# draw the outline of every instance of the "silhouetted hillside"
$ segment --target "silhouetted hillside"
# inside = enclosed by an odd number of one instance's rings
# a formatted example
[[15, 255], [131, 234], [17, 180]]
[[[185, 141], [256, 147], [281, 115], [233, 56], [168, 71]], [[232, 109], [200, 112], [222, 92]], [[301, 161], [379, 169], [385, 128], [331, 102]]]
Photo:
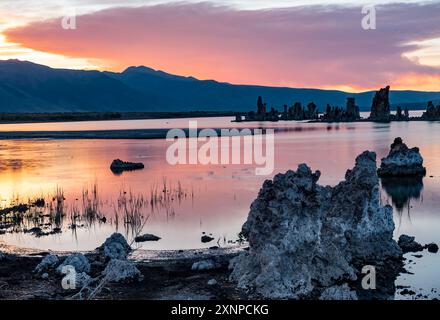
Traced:
[[[269, 105], [281, 109], [284, 104], [292, 105], [296, 101], [306, 104], [313, 101], [322, 111], [327, 104], [345, 106], [346, 97], [355, 97], [361, 111], [369, 111], [374, 91], [354, 94], [336, 90], [302, 89], [245, 85], [236, 85], [209, 80], [199, 80], [193, 77], [177, 76], [142, 66], [127, 68], [123, 73], [75, 70], [55, 69], [25, 61], [9, 60], [0, 62], [0, 112], [89, 112], [138, 111], [142, 112], [159, 111], [247, 111], [255, 109], [256, 99], [260, 94]], [[400, 104], [415, 108], [424, 109], [428, 100], [440, 100], [440, 92], [400, 91], [391, 91], [390, 98], [394, 106]]]

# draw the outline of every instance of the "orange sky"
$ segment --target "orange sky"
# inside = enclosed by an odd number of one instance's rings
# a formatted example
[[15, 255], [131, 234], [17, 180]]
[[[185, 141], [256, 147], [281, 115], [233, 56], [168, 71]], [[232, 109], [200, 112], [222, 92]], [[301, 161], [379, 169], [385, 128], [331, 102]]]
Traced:
[[[3, 26], [0, 30], [0, 59], [17, 58], [57, 67], [111, 70], [120, 71], [131, 65], [144, 65], [172, 73], [235, 83], [298, 87], [330, 88], [357, 91], [373, 89], [389, 84], [395, 89], [404, 89], [440, 91], [440, 26], [438, 22], [440, 4], [437, 0], [423, 5], [405, 4], [382, 5], [377, 7], [377, 29], [365, 31], [361, 27], [361, 7], [310, 6], [279, 9], [247, 10], [214, 5], [207, 3], [170, 4], [153, 6], [118, 8], [96, 7], [76, 10], [76, 30], [63, 30], [59, 12], [32, 18], [17, 16], [10, 20], [3, 14]], [[264, 1], [257, 2], [262, 6]]]

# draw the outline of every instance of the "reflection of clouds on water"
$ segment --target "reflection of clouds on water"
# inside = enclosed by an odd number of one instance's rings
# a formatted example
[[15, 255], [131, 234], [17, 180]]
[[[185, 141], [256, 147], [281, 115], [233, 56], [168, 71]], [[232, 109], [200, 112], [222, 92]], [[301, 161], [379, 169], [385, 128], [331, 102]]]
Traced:
[[408, 209], [409, 214], [410, 204], [412, 199], [416, 200], [420, 200], [422, 198], [423, 182], [423, 177], [418, 177], [395, 177], [381, 178], [381, 183], [383, 188], [388, 196], [391, 197], [392, 202], [398, 213], [401, 214], [405, 208]]
[[34, 169], [41, 165], [40, 164], [38, 160], [26, 159], [0, 159], [0, 171], [15, 171], [27, 169]]
[[[0, 170], [3, 173], [10, 171], [16, 171], [30, 169], [36, 169], [48, 165], [50, 159], [40, 160], [47, 155], [44, 151], [36, 146], [32, 145], [32, 143], [28, 141], [21, 141], [19, 145], [10, 140], [5, 143], [0, 145]], [[27, 150], [25, 156], [23, 156], [23, 149]]]
[[23, 165], [23, 161], [20, 159], [1, 159], [0, 162], [0, 170], [6, 170], [8, 169], [13, 170], [17, 170], [22, 169]]

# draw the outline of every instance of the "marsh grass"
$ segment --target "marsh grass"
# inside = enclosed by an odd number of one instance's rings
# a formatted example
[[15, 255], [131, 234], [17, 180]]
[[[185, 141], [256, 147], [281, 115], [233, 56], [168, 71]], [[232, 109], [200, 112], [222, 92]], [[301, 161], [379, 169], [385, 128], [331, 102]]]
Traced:
[[28, 232], [29, 230], [40, 229], [39, 236], [57, 233], [64, 228], [69, 228], [75, 235], [78, 228], [91, 228], [98, 224], [106, 223], [114, 227], [117, 232], [122, 226], [127, 237], [134, 239], [144, 228], [151, 216], [163, 214], [167, 220], [176, 217], [176, 207], [180, 206], [188, 197], [194, 202], [194, 188], [188, 193], [179, 180], [173, 181], [163, 176], [160, 181], [151, 183], [146, 193], [136, 193], [131, 190], [121, 186], [115, 202], [108, 198], [105, 202], [101, 199], [97, 182], [83, 187], [79, 197], [67, 199], [63, 188], [57, 186], [54, 191], [46, 195], [42, 194], [25, 200], [18, 194], [14, 194], [8, 206], [0, 209], [0, 228], [9, 232]]

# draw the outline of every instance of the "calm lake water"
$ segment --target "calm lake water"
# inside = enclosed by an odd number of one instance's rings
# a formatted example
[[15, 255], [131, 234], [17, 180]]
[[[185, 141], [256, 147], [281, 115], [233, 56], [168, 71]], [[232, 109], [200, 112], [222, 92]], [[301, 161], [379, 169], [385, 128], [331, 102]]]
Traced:
[[[16, 246], [57, 250], [93, 250], [117, 229], [131, 240], [135, 232], [151, 233], [163, 238], [157, 242], [148, 242], [141, 245], [145, 249], [183, 249], [209, 247], [215, 245], [226, 246], [234, 242], [263, 181], [273, 176], [255, 176], [254, 165], [168, 165], [165, 159], [167, 147], [171, 144], [165, 140], [0, 140], [0, 191], [1, 207], [44, 197], [47, 206], [38, 210], [48, 214], [44, 222], [30, 217], [21, 223], [20, 229], [0, 235], [0, 241]], [[384, 182], [382, 193], [383, 202], [394, 206], [395, 232], [396, 239], [402, 233], [414, 235], [420, 243], [440, 242], [440, 122], [396, 122], [388, 124], [368, 123], [315, 124], [295, 122], [256, 123], [240, 123], [239, 127], [275, 127], [279, 129], [275, 135], [275, 167], [274, 174], [296, 168], [299, 163], [305, 162], [314, 170], [321, 170], [320, 184], [336, 185], [343, 178], [346, 170], [352, 167], [356, 156], [366, 149], [377, 152], [378, 160], [386, 155], [394, 138], [400, 136], [410, 147], [418, 145], [425, 160], [428, 175], [421, 181]], [[65, 123], [0, 125], [0, 131], [144, 129], [151, 128], [188, 128], [188, 119], [170, 120], [141, 120]], [[397, 284], [408, 285], [416, 292], [420, 289], [438, 297], [431, 289], [440, 289], [440, 254], [432, 254], [424, 251], [421, 259], [408, 254], [407, 269], [415, 274], [400, 276]], [[116, 175], [109, 170], [110, 163], [114, 158], [145, 163], [145, 169]], [[199, 127], [221, 128], [235, 126], [228, 118], [197, 118]], [[55, 225], [61, 228], [61, 233], [40, 237], [18, 231], [46, 224], [49, 231]], [[203, 231], [215, 238], [212, 242], [204, 244], [200, 241]], [[106, 217], [105, 223], [87, 214], [90, 210], [100, 218]], [[54, 218], [52, 212], [63, 211], [63, 217]]]

